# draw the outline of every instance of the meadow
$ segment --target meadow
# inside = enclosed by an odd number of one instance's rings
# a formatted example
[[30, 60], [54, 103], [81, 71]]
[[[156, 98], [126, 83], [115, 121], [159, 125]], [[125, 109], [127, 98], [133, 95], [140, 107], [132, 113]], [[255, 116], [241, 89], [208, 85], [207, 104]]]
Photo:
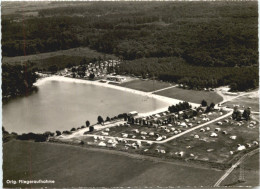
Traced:
[[[3, 145], [3, 179], [4, 187], [28, 187], [31, 185], [7, 185], [5, 181], [13, 179], [15, 180], [20, 179], [44, 179], [55, 180], [55, 184], [47, 185], [47, 187], [103, 187], [138, 186], [140, 187], [149, 186], [153, 187], [158, 186], [212, 186], [224, 172], [208, 169], [204, 169], [189, 167], [163, 162], [158, 162], [132, 158], [127, 156], [97, 151], [93, 151], [90, 149], [67, 145], [44, 143], [25, 142], [13, 140]], [[33, 185], [30, 187], [41, 187], [44, 185]]]
[[150, 92], [161, 89], [172, 86], [172, 84], [166, 82], [162, 82], [157, 80], [144, 80], [138, 79], [136, 80], [132, 80], [134, 81], [127, 82], [120, 84], [120, 86], [133, 89], [142, 91], [146, 92]]
[[259, 153], [257, 153], [245, 160], [244, 164], [243, 162], [244, 172], [244, 176], [245, 182], [241, 183], [238, 182], [241, 171], [240, 167], [236, 168], [221, 184], [221, 186], [228, 186], [232, 187], [241, 186], [249, 186], [253, 187], [255, 186], [259, 186]]
[[244, 108], [251, 107], [251, 111], [254, 111], [259, 112], [259, 96], [253, 95], [244, 95], [246, 96], [242, 96], [235, 99], [231, 101], [224, 103], [224, 105], [228, 107], [233, 108], [233, 105], [239, 105], [240, 107], [244, 107], [242, 106], [246, 107]]
[[203, 91], [189, 90], [176, 87], [172, 88], [154, 93], [163, 96], [164, 96], [181, 100], [200, 104], [203, 99], [207, 101], [209, 105], [212, 101], [213, 102], [216, 104], [222, 101], [223, 99], [223, 98], [213, 91]]

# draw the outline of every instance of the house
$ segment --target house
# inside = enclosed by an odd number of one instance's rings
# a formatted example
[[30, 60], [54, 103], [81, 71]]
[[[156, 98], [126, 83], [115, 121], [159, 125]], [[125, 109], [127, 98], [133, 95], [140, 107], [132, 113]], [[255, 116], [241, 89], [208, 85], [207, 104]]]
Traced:
[[219, 122], [216, 124], [221, 125], [222, 125], [222, 122]]
[[145, 136], [141, 136], [141, 139], [145, 140], [147, 138]]
[[156, 139], [156, 141], [160, 141], [164, 138], [160, 137], [159, 137]]
[[218, 132], [222, 130], [219, 128], [214, 128], [216, 129], [214, 130]]
[[175, 128], [171, 128], [171, 131], [175, 131]]
[[128, 115], [132, 117], [139, 115], [138, 114], [138, 112], [136, 111], [131, 111], [133, 112], [129, 112]]
[[208, 127], [206, 127], [206, 130], [209, 131], [211, 129]]
[[188, 126], [191, 127], [194, 125], [191, 123], [189, 123]]

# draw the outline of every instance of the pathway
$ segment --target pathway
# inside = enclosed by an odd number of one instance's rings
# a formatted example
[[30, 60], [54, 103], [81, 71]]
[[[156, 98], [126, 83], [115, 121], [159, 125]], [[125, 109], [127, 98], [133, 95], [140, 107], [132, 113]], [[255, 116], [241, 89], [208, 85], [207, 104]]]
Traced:
[[147, 93], [155, 93], [165, 90], [176, 87], [178, 85], [173, 85], [175, 86], [172, 86], [161, 89], [149, 92]]

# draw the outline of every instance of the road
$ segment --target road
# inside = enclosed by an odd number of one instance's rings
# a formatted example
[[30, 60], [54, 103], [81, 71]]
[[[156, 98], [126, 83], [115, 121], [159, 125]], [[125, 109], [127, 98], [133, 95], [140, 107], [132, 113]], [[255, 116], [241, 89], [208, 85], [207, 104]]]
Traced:
[[224, 179], [240, 164], [248, 157], [249, 157], [257, 153], [259, 153], [259, 148], [256, 149], [248, 153], [243, 156], [233, 165], [232, 166], [231, 168], [227, 170], [225, 174], [215, 183], [214, 187], [219, 187], [219, 186]]

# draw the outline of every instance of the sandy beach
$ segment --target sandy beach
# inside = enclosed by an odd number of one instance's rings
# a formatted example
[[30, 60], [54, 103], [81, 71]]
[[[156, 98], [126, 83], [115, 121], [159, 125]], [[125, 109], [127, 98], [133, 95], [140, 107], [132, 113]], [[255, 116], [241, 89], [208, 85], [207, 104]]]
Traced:
[[[106, 83], [102, 83], [98, 81], [92, 81], [79, 79], [71, 78], [60, 76], [51, 76], [49, 77], [43, 78], [38, 80], [34, 85], [37, 86], [43, 85], [45, 82], [52, 81], [61, 81], [66, 82], [79, 83], [84, 84], [93, 85], [97, 86], [110, 88], [118, 90], [144, 96], [148, 98], [152, 98], [165, 102], [170, 105], [176, 104], [183, 101], [180, 100], [171, 98], [158, 95], [150, 93], [132, 89], [119, 86], [113, 85]], [[167, 107], [158, 109], [157, 110], [145, 113], [139, 114], [141, 116], [145, 116], [165, 111], [168, 109], [168, 105]], [[194, 107], [198, 107], [199, 105], [200, 104], [193, 103], [189, 103]]]

